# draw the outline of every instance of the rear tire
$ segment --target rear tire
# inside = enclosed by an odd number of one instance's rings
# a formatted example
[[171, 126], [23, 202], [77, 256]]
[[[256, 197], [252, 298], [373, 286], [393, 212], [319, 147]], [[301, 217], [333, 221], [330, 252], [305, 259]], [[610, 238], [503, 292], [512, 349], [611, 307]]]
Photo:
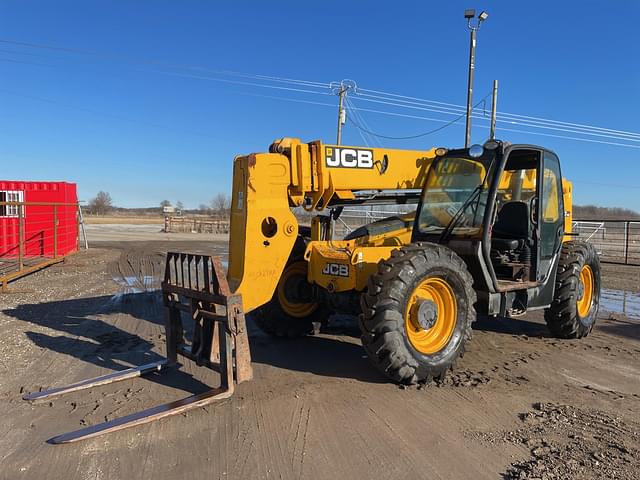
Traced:
[[379, 262], [378, 272], [369, 279], [367, 291], [361, 297], [362, 314], [360, 323], [363, 347], [374, 366], [394, 382], [405, 384], [443, 379], [459, 357], [463, 355], [466, 344], [472, 336], [471, 324], [476, 318], [475, 304], [477, 295], [473, 289], [473, 280], [463, 260], [452, 250], [442, 245], [427, 243], [420, 243], [394, 250], [390, 259]]
[[306, 275], [307, 263], [303, 257], [305, 246], [304, 238], [299, 236], [291, 256], [281, 275], [280, 280], [270, 301], [254, 310], [250, 315], [259, 328], [266, 333], [273, 336], [294, 338], [312, 334], [319, 330], [320, 325], [326, 323], [331, 312], [324, 302], [312, 301], [308, 303], [297, 303], [287, 299], [287, 290], [294, 286], [311, 289], [311, 285], [306, 282]]
[[586, 337], [591, 331], [596, 321], [599, 307], [601, 284], [601, 275], [599, 258], [593, 245], [585, 242], [575, 241], [563, 243], [557, 272], [553, 302], [545, 311], [545, 319], [551, 333], [556, 337], [569, 339]]

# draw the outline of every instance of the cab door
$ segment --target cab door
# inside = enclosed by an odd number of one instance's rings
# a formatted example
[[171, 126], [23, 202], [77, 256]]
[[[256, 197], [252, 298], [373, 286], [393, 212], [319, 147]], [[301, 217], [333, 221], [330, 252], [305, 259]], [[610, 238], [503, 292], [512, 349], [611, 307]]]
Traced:
[[537, 215], [539, 226], [537, 280], [542, 281], [546, 280], [553, 265], [554, 258], [558, 253], [562, 245], [562, 240], [564, 233], [564, 209], [562, 189], [562, 179], [559, 160], [557, 156], [551, 152], [544, 150], [540, 195], [537, 207], [538, 209]]

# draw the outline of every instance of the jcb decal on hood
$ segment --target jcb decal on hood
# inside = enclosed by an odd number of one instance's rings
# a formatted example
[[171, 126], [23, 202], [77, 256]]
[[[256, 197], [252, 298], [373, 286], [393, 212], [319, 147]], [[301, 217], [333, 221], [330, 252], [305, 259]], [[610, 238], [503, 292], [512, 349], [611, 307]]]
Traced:
[[327, 263], [322, 271], [323, 275], [349, 277], [349, 266], [345, 264]]
[[374, 164], [373, 157], [373, 151], [366, 149], [345, 148], [337, 147], [325, 147], [325, 159], [327, 167], [350, 168], [361, 168], [372, 169]]

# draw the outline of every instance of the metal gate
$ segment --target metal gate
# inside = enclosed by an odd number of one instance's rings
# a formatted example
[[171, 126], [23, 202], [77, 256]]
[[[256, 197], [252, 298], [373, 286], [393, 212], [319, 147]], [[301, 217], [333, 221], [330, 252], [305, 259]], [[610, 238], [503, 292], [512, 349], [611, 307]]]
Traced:
[[573, 225], [573, 232], [579, 234], [578, 238], [592, 243], [599, 254], [601, 261], [608, 263], [613, 263], [640, 266], [640, 220], [608, 220], [598, 221], [574, 220]]

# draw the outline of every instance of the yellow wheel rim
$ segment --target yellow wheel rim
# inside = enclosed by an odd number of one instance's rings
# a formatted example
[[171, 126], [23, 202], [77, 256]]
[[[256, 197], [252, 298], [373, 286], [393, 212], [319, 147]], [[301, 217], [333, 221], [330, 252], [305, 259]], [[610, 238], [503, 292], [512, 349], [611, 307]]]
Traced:
[[287, 283], [291, 281], [294, 277], [302, 277], [306, 282], [307, 274], [307, 262], [303, 261], [298, 261], [285, 268], [277, 287], [277, 295], [279, 303], [283, 310], [289, 315], [298, 318], [304, 318], [312, 314], [318, 307], [317, 303], [302, 303], [290, 301], [286, 296]]
[[457, 318], [457, 302], [452, 289], [448, 283], [440, 278], [427, 278], [420, 283], [413, 292], [409, 300], [405, 314], [405, 328], [408, 339], [412, 346], [419, 352], [426, 355], [434, 354], [440, 351], [447, 345], [455, 329]]
[[577, 305], [577, 309], [579, 317], [584, 318], [588, 315], [592, 307], [594, 292], [594, 275], [590, 265], [584, 265], [580, 272], [579, 281]]

